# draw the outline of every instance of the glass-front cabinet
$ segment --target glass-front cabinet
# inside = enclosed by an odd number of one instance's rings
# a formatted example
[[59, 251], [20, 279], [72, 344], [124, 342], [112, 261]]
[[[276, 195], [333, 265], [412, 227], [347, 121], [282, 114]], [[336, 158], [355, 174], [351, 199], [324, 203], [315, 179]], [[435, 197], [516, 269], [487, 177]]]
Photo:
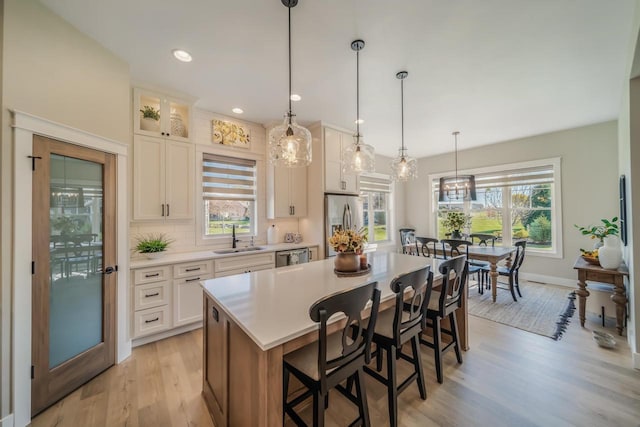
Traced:
[[134, 89], [134, 133], [150, 136], [163, 137], [181, 141], [188, 141], [190, 137], [191, 111], [190, 103], [166, 96], [162, 94], [140, 89]]

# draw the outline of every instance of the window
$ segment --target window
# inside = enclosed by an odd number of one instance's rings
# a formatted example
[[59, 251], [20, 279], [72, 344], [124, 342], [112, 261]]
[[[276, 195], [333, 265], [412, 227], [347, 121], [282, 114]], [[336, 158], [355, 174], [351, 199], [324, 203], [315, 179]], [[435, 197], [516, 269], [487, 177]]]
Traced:
[[559, 191], [560, 159], [550, 159], [545, 161], [538, 161], [517, 165], [507, 165], [500, 167], [475, 171], [477, 194], [477, 201], [460, 201], [438, 202], [438, 185], [437, 178], [433, 178], [433, 199], [437, 206], [436, 219], [438, 239], [446, 238], [448, 231], [442, 227], [442, 221], [448, 211], [459, 211], [471, 215], [471, 225], [464, 230], [465, 234], [477, 233], [492, 234], [498, 237], [496, 245], [511, 245], [518, 240], [527, 239], [527, 250], [541, 254], [561, 256], [560, 228], [561, 222]]
[[389, 232], [390, 226], [391, 181], [387, 178], [368, 176], [360, 176], [360, 195], [363, 205], [363, 226], [368, 229], [368, 238], [369, 242], [378, 242], [390, 240]]
[[256, 162], [252, 160], [241, 159], [204, 153], [203, 155], [202, 184], [204, 236], [230, 235], [234, 224], [236, 227], [236, 233], [255, 234], [256, 202]]

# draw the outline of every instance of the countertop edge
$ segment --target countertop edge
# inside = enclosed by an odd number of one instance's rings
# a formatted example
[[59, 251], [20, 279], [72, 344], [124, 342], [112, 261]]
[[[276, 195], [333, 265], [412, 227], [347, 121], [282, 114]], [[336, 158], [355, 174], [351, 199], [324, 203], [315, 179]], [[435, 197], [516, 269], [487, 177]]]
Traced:
[[189, 252], [169, 253], [164, 257], [159, 259], [130, 259], [129, 269], [133, 270], [142, 268], [160, 266], [192, 261], [221, 259], [226, 258], [258, 254], [309, 247], [318, 246], [318, 243], [308, 242], [303, 242], [299, 243], [281, 243], [270, 245], [255, 245], [265, 249], [227, 254], [219, 254], [213, 253], [217, 250], [226, 250], [224, 248]]

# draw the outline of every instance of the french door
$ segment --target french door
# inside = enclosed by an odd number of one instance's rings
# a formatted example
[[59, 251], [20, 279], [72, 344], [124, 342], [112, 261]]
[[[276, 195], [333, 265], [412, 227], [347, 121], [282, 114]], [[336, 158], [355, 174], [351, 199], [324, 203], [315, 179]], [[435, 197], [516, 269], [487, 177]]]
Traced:
[[115, 227], [116, 205], [116, 155], [81, 147], [35, 135], [33, 141], [34, 171], [33, 175], [32, 358], [32, 417], [114, 364], [115, 360], [115, 313], [116, 281], [116, 231]]

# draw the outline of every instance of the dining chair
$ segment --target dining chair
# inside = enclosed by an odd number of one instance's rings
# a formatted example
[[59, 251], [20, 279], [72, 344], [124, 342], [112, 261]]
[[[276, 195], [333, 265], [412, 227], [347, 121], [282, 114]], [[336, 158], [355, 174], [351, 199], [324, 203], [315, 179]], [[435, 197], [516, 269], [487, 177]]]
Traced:
[[[382, 311], [379, 315], [375, 325], [373, 341], [376, 345], [376, 370], [365, 366], [364, 371], [387, 387], [390, 427], [396, 427], [398, 422], [398, 394], [406, 389], [413, 381], [417, 382], [420, 397], [425, 400], [427, 396], [420, 350], [420, 335], [423, 329], [425, 309], [430, 297], [433, 281], [433, 275], [428, 264], [423, 268], [394, 278], [390, 284], [391, 289], [395, 295], [395, 308]], [[403, 381], [399, 384], [396, 365], [399, 358], [413, 364], [413, 372]], [[410, 356], [402, 352], [401, 348], [406, 342], [411, 342], [412, 355]], [[383, 358], [383, 352], [386, 353], [387, 368], [385, 377], [381, 375]], [[410, 297], [410, 302], [405, 302]]]
[[478, 241], [478, 246], [483, 246], [481, 245], [487, 246], [491, 245], [491, 247], [495, 247], [495, 242], [497, 239], [496, 235], [490, 234], [474, 233], [469, 235], [469, 237], [471, 240], [472, 244], [476, 244], [475, 243], [476, 238]]
[[[518, 296], [522, 298], [522, 295], [519, 286], [519, 279], [518, 272], [524, 260], [526, 248], [526, 240], [522, 240], [514, 243], [516, 250], [516, 254], [513, 259], [510, 267], [502, 266], [497, 266], [497, 272], [499, 276], [508, 277], [508, 282], [502, 282], [498, 280], [498, 285], [507, 285], [505, 286], [498, 286], [497, 289], [506, 289], [510, 291], [514, 301], [517, 302], [516, 291]], [[483, 270], [487, 277], [490, 270], [491, 269], [483, 267]], [[486, 281], [490, 284], [490, 280]]]
[[[468, 274], [470, 275], [477, 274], [478, 292], [483, 295], [484, 283], [484, 279], [485, 277], [483, 268], [485, 264], [474, 261], [469, 258], [469, 246], [472, 246], [472, 242], [467, 240], [453, 239], [441, 239], [442, 246], [442, 250], [444, 254], [444, 260], [448, 256], [452, 258], [457, 256], [464, 255], [466, 256], [468, 267]], [[449, 252], [447, 255], [447, 245], [449, 248]]]
[[444, 256], [438, 256], [437, 251], [437, 247], [439, 240], [435, 238], [425, 237], [421, 237], [415, 236], [416, 250], [416, 254], [421, 255], [425, 257], [442, 258]]
[[[452, 347], [455, 351], [458, 364], [463, 363], [460, 347], [457, 322], [455, 312], [461, 307], [464, 289], [468, 276], [468, 266], [465, 255], [443, 261], [438, 268], [443, 277], [441, 291], [433, 291], [426, 310], [424, 328], [432, 328], [433, 342], [424, 339], [425, 333], [420, 339], [420, 343], [434, 349], [436, 373], [438, 382], [443, 384], [443, 357]], [[443, 332], [451, 337], [451, 341], [443, 347], [441, 336]], [[450, 324], [450, 330], [442, 329], [441, 322], [447, 316]]]
[[414, 242], [415, 234], [415, 229], [413, 228], [401, 228], [399, 229], [400, 237], [400, 241], [402, 248], [402, 253], [405, 254], [407, 253], [407, 246], [412, 243]]
[[[311, 397], [313, 398], [313, 426], [324, 426], [324, 412], [328, 404], [329, 390], [334, 388], [358, 406], [359, 416], [352, 425], [357, 423], [364, 426], [370, 426], [365, 385], [363, 379], [363, 367], [371, 361], [371, 343], [375, 328], [380, 300], [380, 291], [377, 287], [377, 282], [371, 282], [362, 286], [330, 295], [314, 303], [309, 310], [310, 318], [319, 324], [319, 340], [307, 345], [284, 356], [283, 367], [283, 388], [284, 416], [289, 415], [298, 426], [307, 426], [300, 416], [294, 411], [294, 407]], [[290, 373], [294, 375], [308, 390], [287, 402]], [[341, 331], [328, 335], [327, 328], [328, 319], [339, 313], [343, 313], [347, 320]], [[372, 301], [370, 316], [365, 326], [361, 313], [369, 301]], [[341, 384], [345, 380], [354, 381], [356, 388], [355, 396]]]

